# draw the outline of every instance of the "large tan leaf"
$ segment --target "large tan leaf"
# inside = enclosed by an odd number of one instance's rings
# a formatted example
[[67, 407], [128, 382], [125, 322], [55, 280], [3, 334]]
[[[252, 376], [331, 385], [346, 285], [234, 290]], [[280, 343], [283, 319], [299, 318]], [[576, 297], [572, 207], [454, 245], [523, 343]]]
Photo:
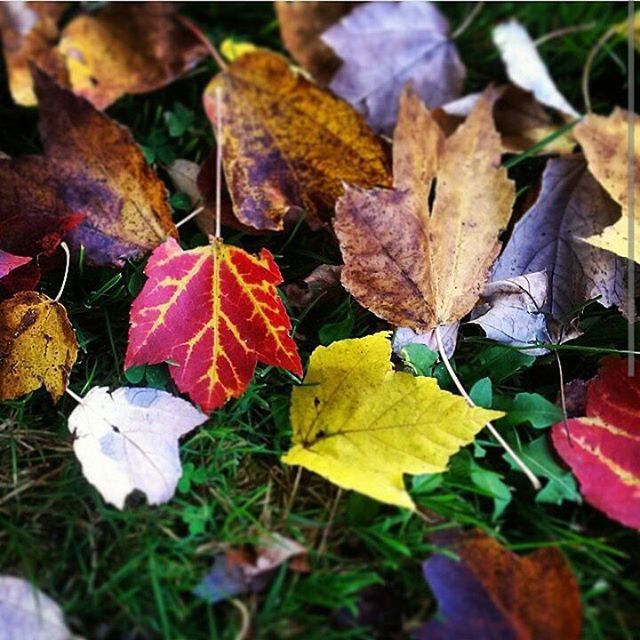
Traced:
[[211, 122], [217, 128], [216, 94], [219, 88], [221, 95], [221, 118], [224, 171], [236, 217], [244, 224], [260, 229], [282, 230], [284, 216], [291, 210], [306, 210], [310, 224], [318, 226], [330, 215], [337, 199], [343, 192], [342, 181], [366, 186], [389, 185], [390, 179], [384, 145], [370, 130], [362, 118], [345, 102], [293, 72], [281, 56], [264, 50], [242, 55], [223, 72], [214, 77], [204, 92], [204, 104]]
[[[489, 89], [479, 100], [464, 124], [446, 139], [430, 113], [410, 90], [402, 96], [399, 121], [394, 136], [394, 189], [365, 189], [349, 186], [337, 205], [335, 227], [345, 263], [342, 279], [345, 286], [363, 306], [392, 324], [424, 331], [460, 320], [475, 304], [487, 279], [489, 269], [500, 249], [499, 232], [507, 226], [514, 199], [514, 187], [500, 161], [502, 147], [492, 119], [492, 106], [497, 94]], [[430, 208], [430, 195], [435, 180], [435, 201]]]

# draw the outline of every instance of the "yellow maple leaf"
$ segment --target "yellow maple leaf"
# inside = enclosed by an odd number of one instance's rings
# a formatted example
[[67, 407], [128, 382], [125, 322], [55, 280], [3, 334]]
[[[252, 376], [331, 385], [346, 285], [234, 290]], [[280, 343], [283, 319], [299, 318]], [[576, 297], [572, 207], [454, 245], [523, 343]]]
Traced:
[[342, 488], [355, 490], [380, 501], [412, 509], [416, 507], [404, 487], [403, 474], [437, 473], [446, 470], [450, 456], [470, 442], [488, 421], [503, 416], [502, 412], [468, 406], [462, 398], [440, 389], [434, 378], [419, 377], [393, 370], [390, 360], [391, 352], [388, 332], [381, 332], [364, 338], [339, 341], [328, 347], [319, 347], [312, 353], [304, 383], [292, 391], [291, 418], [293, 429], [293, 446], [282, 459], [286, 464], [299, 465], [321, 475]]

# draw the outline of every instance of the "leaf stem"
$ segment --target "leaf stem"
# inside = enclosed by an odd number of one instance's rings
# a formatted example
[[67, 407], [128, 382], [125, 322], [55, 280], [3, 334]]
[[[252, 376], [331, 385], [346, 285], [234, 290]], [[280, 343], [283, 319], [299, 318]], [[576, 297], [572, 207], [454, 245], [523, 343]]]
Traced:
[[206, 208], [203, 206], [199, 206], [191, 212], [181, 220], [175, 224], [176, 228], [179, 228], [192, 219], [200, 214]]
[[228, 66], [225, 60], [216, 48], [199, 27], [194, 24], [191, 20], [182, 15], [178, 15], [178, 19], [183, 23], [186, 28], [190, 30], [193, 34], [205, 47], [218, 66], [223, 71], [227, 71]]
[[65, 253], [66, 260], [65, 265], [65, 269], [62, 282], [58, 293], [54, 299], [54, 302], [59, 302], [64, 291], [68, 278], [70, 266], [70, 252], [67, 244], [63, 241], [60, 245]]
[[74, 392], [68, 387], [65, 390], [67, 394], [79, 404], [83, 404], [84, 402], [83, 398]]
[[471, 24], [478, 14], [483, 7], [485, 2], [481, 1], [475, 3], [475, 5], [467, 15], [466, 17], [451, 36], [451, 40], [454, 40], [461, 36]]
[[215, 95], [216, 99], [216, 186], [215, 221], [215, 235], [216, 239], [221, 239], [221, 191], [222, 169], [222, 148], [223, 144], [222, 137], [222, 119], [221, 115], [222, 93], [221, 88], [217, 86]]
[[[494, 437], [511, 457], [515, 463], [523, 472], [536, 490], [541, 489], [541, 484], [539, 480], [524, 462], [519, 457], [506, 441], [490, 422], [485, 425]], [[469, 406], [474, 407], [476, 406], [471, 398], [464, 388], [453, 368], [447, 355], [443, 345], [439, 326], [435, 327], [435, 335], [440, 355], [445, 367], [456, 387]]]
[[613, 26], [603, 34], [590, 51], [585, 63], [582, 76], [582, 92], [586, 111], [591, 112], [592, 108], [589, 89], [589, 82], [592, 65], [597, 54], [611, 37], [617, 32], [617, 26]]

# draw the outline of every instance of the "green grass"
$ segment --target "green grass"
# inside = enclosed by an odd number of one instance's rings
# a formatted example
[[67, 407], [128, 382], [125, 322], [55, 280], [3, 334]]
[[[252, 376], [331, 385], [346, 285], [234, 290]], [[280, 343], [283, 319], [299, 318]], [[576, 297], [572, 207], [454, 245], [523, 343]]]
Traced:
[[[75, 404], [68, 396], [55, 408], [43, 392], [0, 405], [0, 573], [23, 574], [62, 604], [73, 630], [89, 639], [234, 639], [240, 626], [240, 611], [230, 602], [210, 607], [190, 593], [220, 550], [255, 539], [263, 531], [277, 531], [309, 546], [312, 571], [304, 576], [282, 569], [265, 593], [243, 599], [257, 638], [353, 639], [373, 637], [369, 629], [344, 622], [355, 609], [362, 587], [381, 584], [391, 605], [385, 638], [397, 637], [428, 617], [436, 607], [421, 576], [421, 563], [431, 551], [428, 535], [440, 526], [352, 493], [342, 496], [324, 553], [318, 552], [337, 490], [316, 476], [304, 473], [293, 504], [288, 508], [296, 471], [278, 463], [291, 438], [287, 412], [292, 377], [274, 368], [260, 368], [247, 394], [220, 410], [180, 448], [187, 475], [171, 503], [154, 509], [134, 499], [125, 512], [107, 506], [82, 476], [65, 420]], [[484, 433], [481, 440], [487, 454], [476, 462], [501, 475], [511, 489], [512, 501], [500, 517], [493, 519], [494, 498], [470, 478], [471, 449], [455, 459], [450, 472], [438, 478], [420, 478], [409, 484], [417, 504], [451, 522], [480, 527], [522, 553], [554, 543], [562, 548], [578, 577], [585, 607], [585, 639], [600, 640], [637, 638], [639, 589], [638, 534], [613, 523], [586, 505], [539, 505], [522, 475], [512, 470]], [[469, 70], [467, 90], [481, 89], [487, 82], [504, 80], [504, 71], [491, 43], [490, 30], [499, 20], [515, 15], [525, 24], [534, 38], [563, 27], [594, 22], [594, 29], [549, 41], [541, 49], [563, 94], [579, 109], [583, 108], [579, 82], [582, 66], [592, 42], [612, 24], [625, 18], [624, 3], [488, 3], [457, 43]], [[90, 269], [75, 263], [63, 298], [83, 349], [71, 379], [71, 389], [82, 394], [95, 385], [128, 385], [122, 371], [130, 302], [142, 284], [142, 264], [129, 265], [120, 272]], [[209, 60], [184, 79], [149, 96], [123, 98], [108, 113], [131, 128], [149, 156], [162, 165], [178, 157], [202, 161], [212, 142], [211, 128], [201, 109], [201, 92], [216, 68]], [[467, 388], [488, 375], [494, 380], [494, 392], [511, 397], [521, 391], [538, 392], [554, 402], [559, 384], [554, 357], [545, 356], [532, 363], [514, 351], [496, 349], [468, 326], [454, 359]], [[280, 48], [277, 25], [269, 3], [215, 4], [188, 5], [185, 10], [217, 42], [231, 35], [276, 49]], [[225, 230], [225, 239], [252, 251], [266, 245], [273, 251], [287, 281], [298, 281], [320, 263], [340, 264], [340, 254], [329, 233], [312, 233], [303, 226], [290, 235], [255, 238]], [[582, 314], [583, 337], [560, 349], [566, 379], [592, 376], [603, 351], [626, 349], [626, 325], [618, 313], [592, 304]], [[321, 340], [369, 334], [384, 326], [344, 295], [342, 302], [329, 307], [319, 304], [296, 320], [298, 342], [304, 359]], [[626, 99], [625, 44], [614, 42], [596, 59], [590, 88], [595, 110], [605, 113]], [[0, 101], [0, 150], [13, 155], [38, 151], [37, 112], [13, 106], [4, 89]], [[511, 169], [520, 189], [533, 185], [545, 161], [529, 157]], [[138, 372], [140, 384], [172, 389], [164, 365]], [[527, 443], [542, 433], [521, 424], [503, 428], [505, 435]], [[445, 2], [441, 7], [456, 28], [470, 6]], [[183, 241], [188, 247], [205, 242], [195, 225], [184, 226]], [[61, 277], [55, 272], [44, 279], [41, 290], [55, 294]], [[189, 122], [185, 132], [171, 136], [172, 113]], [[175, 217], [179, 220], [191, 206], [174, 193]]]

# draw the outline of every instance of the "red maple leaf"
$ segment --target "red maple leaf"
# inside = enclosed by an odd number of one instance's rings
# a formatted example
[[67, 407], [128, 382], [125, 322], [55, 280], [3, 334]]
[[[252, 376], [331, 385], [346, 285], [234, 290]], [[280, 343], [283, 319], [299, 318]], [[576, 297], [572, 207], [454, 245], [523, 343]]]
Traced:
[[238, 397], [246, 390], [258, 362], [285, 368], [302, 376], [302, 367], [295, 343], [289, 334], [291, 325], [284, 306], [277, 293], [276, 286], [282, 282], [282, 277], [271, 253], [264, 248], [258, 256], [253, 256], [240, 249], [215, 240], [207, 246], [185, 251], [171, 237], [153, 251], [145, 270], [148, 280], [132, 306], [128, 349], [124, 367], [171, 361], [170, 373], [180, 391], [186, 393], [207, 412], [221, 406], [231, 397]]
[[552, 437], [556, 449], [565, 462], [570, 466], [580, 483], [580, 489], [587, 502], [622, 524], [635, 529], [640, 529], [640, 375], [629, 376], [627, 370], [627, 360], [615, 358], [604, 358], [598, 376], [588, 384], [586, 416], [568, 420], [569, 438], [562, 422], [553, 426]]

